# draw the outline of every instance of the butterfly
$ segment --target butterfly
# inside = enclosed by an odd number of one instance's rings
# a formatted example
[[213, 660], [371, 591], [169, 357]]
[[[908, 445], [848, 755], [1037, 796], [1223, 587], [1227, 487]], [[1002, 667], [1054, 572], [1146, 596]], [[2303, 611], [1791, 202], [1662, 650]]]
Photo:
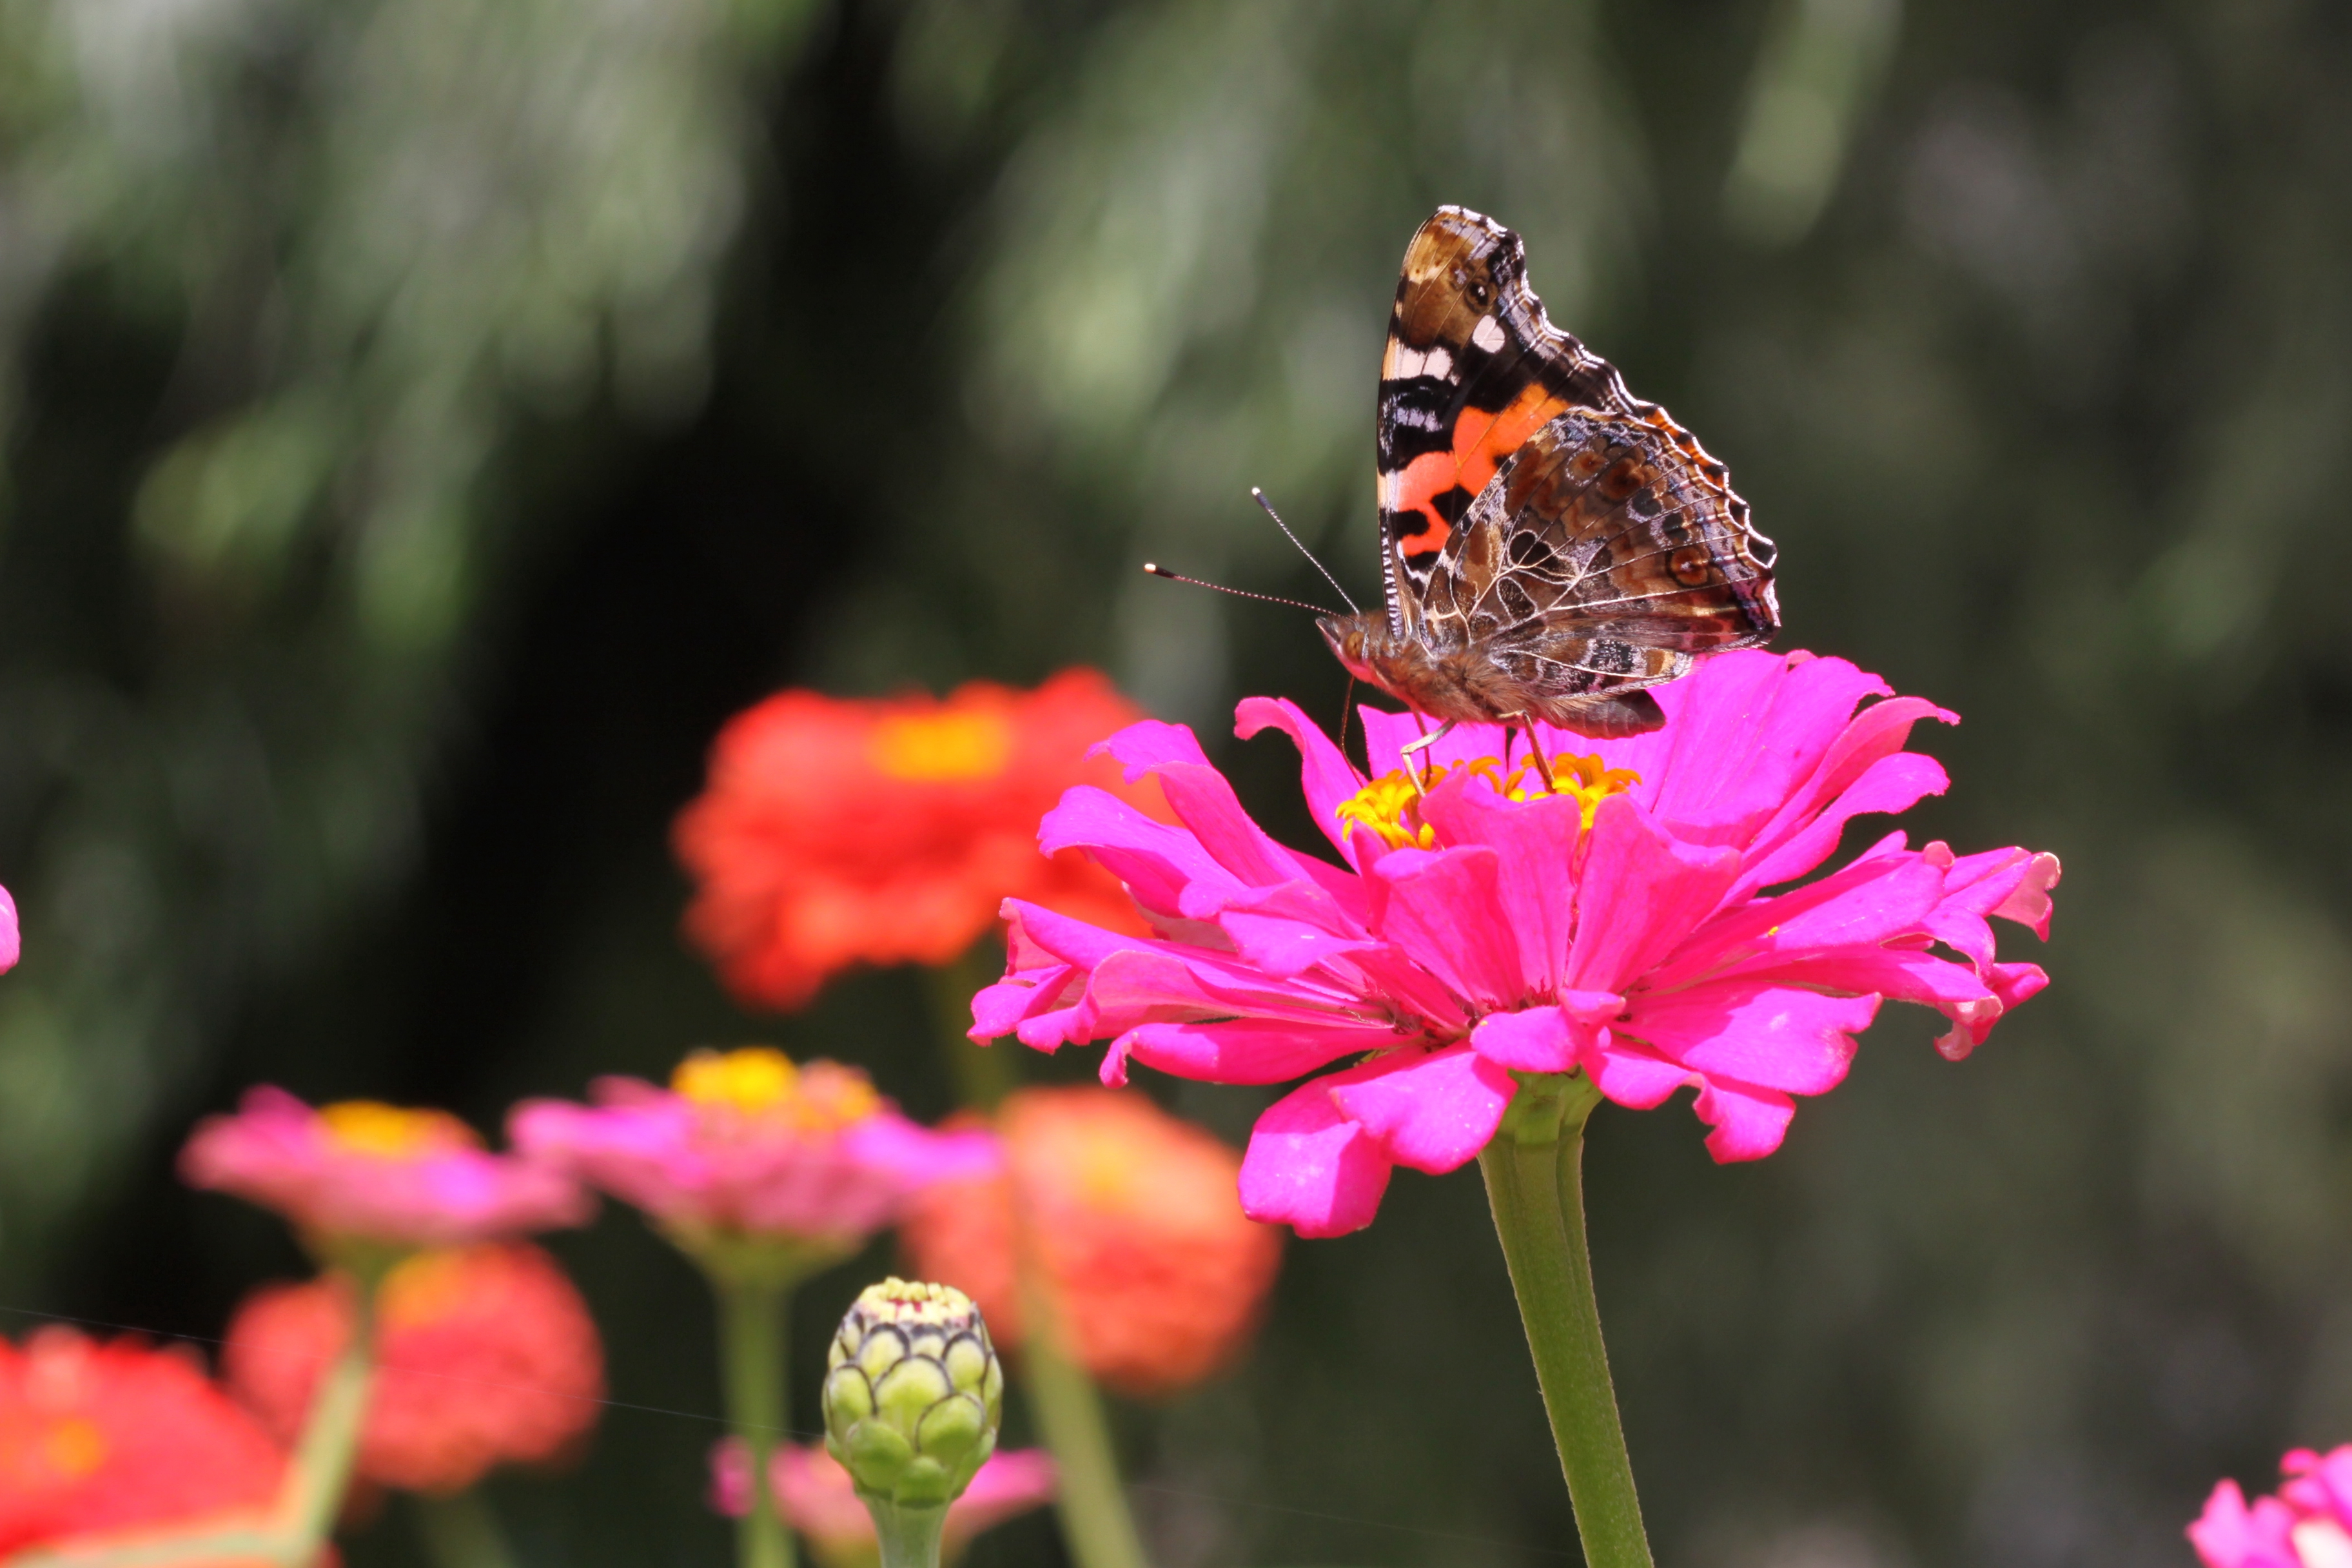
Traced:
[[1722, 466], [1660, 406], [1633, 398], [1617, 370], [1552, 323], [1527, 281], [1523, 242], [1511, 229], [1463, 207], [1440, 207], [1408, 247], [1389, 329], [1378, 397], [1378, 489], [1386, 610], [1321, 619], [1322, 635], [1349, 672], [1444, 725], [1430, 740], [1459, 722], [1548, 723], [1594, 738], [1657, 730], [1665, 719], [1647, 688], [1686, 673], [1701, 655], [1760, 645], [1779, 630], [1772, 542], [1755, 531]]

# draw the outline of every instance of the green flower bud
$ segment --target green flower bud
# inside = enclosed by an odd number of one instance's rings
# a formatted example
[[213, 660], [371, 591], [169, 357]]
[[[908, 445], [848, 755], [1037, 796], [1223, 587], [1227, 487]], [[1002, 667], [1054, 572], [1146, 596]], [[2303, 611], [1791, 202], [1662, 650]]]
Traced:
[[950, 1287], [890, 1279], [864, 1291], [846, 1314], [831, 1346], [823, 1395], [829, 1451], [849, 1472], [866, 1501], [919, 1510], [942, 1510], [961, 1493], [994, 1447], [1002, 1410], [1003, 1373], [980, 1312], [969, 1298]]

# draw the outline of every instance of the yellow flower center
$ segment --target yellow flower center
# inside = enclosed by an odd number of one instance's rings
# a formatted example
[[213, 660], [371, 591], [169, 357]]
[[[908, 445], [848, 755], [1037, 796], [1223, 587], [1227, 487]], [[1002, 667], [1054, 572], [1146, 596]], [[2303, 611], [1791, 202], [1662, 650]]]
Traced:
[[[1609, 769], [1599, 755], [1578, 756], [1563, 753], [1551, 760], [1554, 788], [1547, 791], [1540, 775], [1529, 762], [1507, 773], [1499, 759], [1483, 756], [1450, 768], [1432, 764], [1423, 787], [1433, 787], [1454, 771], [1465, 771], [1486, 778], [1504, 797], [1523, 803], [1554, 794], [1577, 800], [1583, 826], [1590, 829], [1600, 802], [1641, 782], [1639, 773], [1628, 769]], [[1370, 827], [1391, 847], [1435, 847], [1434, 829], [1418, 816], [1422, 794], [1406, 770], [1394, 770], [1373, 781], [1335, 809], [1339, 821]]]
[[1108, 1127], [1087, 1130], [1076, 1160], [1076, 1184], [1084, 1203], [1096, 1209], [1117, 1210], [1131, 1204], [1142, 1172], [1143, 1153], [1129, 1140], [1118, 1135], [1119, 1130]]
[[802, 1068], [774, 1047], [751, 1047], [722, 1052], [706, 1049], [690, 1053], [673, 1072], [672, 1089], [705, 1110], [814, 1132], [832, 1131], [863, 1120], [879, 1108], [879, 1099], [862, 1072], [827, 1061], [814, 1061]]
[[75, 1480], [96, 1471], [103, 1464], [109, 1449], [104, 1434], [95, 1423], [86, 1417], [69, 1416], [56, 1421], [42, 1436], [41, 1454], [53, 1472]]
[[869, 746], [873, 765], [887, 776], [906, 782], [925, 784], [967, 782], [993, 776], [1003, 772], [1013, 753], [1014, 739], [1011, 724], [998, 713], [982, 711], [945, 711], [933, 713], [900, 715], [884, 719], [876, 726]]
[[478, 1146], [479, 1140], [469, 1128], [446, 1111], [405, 1109], [373, 1100], [351, 1100], [328, 1105], [318, 1112], [331, 1139], [348, 1152], [393, 1159], [413, 1158], [446, 1149]]

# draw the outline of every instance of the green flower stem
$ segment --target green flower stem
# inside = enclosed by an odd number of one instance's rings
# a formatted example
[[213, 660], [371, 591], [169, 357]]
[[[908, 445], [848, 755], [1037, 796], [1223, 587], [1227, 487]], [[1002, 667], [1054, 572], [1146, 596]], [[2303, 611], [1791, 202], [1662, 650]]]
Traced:
[[1024, 1329], [1021, 1362], [1024, 1392], [1058, 1469], [1056, 1507], [1065, 1539], [1076, 1568], [1149, 1568], [1128, 1504], [1100, 1394], [1086, 1371], [1068, 1354], [1057, 1302], [1037, 1269], [1024, 1258], [1020, 1283]]
[[1583, 1075], [1517, 1075], [1522, 1086], [1496, 1136], [1479, 1156], [1491, 1208], [1521, 1313], [1589, 1568], [1651, 1568], [1652, 1563], [1606, 1357], [1586, 1241], [1580, 1165], [1584, 1124], [1601, 1095]]
[[482, 1489], [475, 1488], [445, 1498], [418, 1494], [413, 1499], [420, 1529], [431, 1559], [440, 1568], [515, 1568], [515, 1560], [503, 1529]]
[[294, 1565], [311, 1564], [333, 1528], [349, 1483], [361, 1436], [373, 1371], [378, 1289], [389, 1268], [389, 1259], [352, 1270], [354, 1308], [350, 1337], [314, 1394], [289, 1474], [292, 1493], [283, 1510], [288, 1533], [280, 1561]]
[[876, 1526], [880, 1546], [880, 1568], [940, 1568], [946, 1507], [914, 1508], [869, 1498], [867, 1506]]
[[751, 1507], [738, 1526], [739, 1568], [793, 1568], [794, 1554], [792, 1538], [782, 1524], [770, 1484], [771, 1458], [786, 1424], [788, 1389], [784, 1353], [789, 1284], [749, 1271], [714, 1280], [720, 1301], [723, 1369], [728, 1416], [734, 1432], [746, 1447], [750, 1459]]

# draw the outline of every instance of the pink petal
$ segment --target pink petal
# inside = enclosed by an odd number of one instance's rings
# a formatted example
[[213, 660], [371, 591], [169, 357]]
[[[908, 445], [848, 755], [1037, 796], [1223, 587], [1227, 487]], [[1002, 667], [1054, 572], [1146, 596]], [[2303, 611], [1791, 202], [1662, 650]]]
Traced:
[[1843, 659], [1744, 651], [1709, 657], [1690, 676], [1654, 691], [1669, 720], [1665, 728], [1610, 756], [1613, 765], [1635, 767], [1644, 783], [1633, 792], [1656, 817], [1690, 840], [1749, 847], [1760, 828], [1795, 795], [1842, 735], [1857, 703], [1866, 697], [1891, 695], [1886, 684]]
[[1859, 859], [1814, 882], [1774, 897], [1752, 900], [1723, 910], [1700, 927], [1650, 974], [1649, 985], [1669, 991], [1705, 977], [1748, 972], [1778, 972], [1797, 962], [1825, 956], [1877, 952], [1884, 943], [1907, 935], [1923, 939], [1946, 887], [1944, 870], [1923, 854], [1901, 849], [1898, 833]]
[[1693, 1107], [1697, 1116], [1713, 1129], [1704, 1142], [1710, 1154], [1719, 1164], [1762, 1158], [1778, 1149], [1793, 1115], [1793, 1104], [1784, 1093], [1721, 1078], [1706, 1079]]
[[1519, 968], [1517, 942], [1498, 896], [1498, 858], [1494, 849], [1474, 847], [1436, 851], [1403, 850], [1384, 858], [1369, 874], [1374, 930], [1408, 957], [1442, 980], [1456, 995], [1478, 1007], [1511, 1006], [1528, 999], [1534, 990]]
[[2053, 907], [2048, 893], [2061, 879], [2062, 867], [2057, 856], [2043, 852], [2035, 854], [2026, 872], [2010, 896], [1991, 910], [1991, 915], [2028, 926], [2041, 939], [2046, 941]]
[[1082, 849], [1123, 882], [1144, 910], [1164, 913], [1175, 913], [1186, 890], [1199, 880], [1238, 886], [1188, 831], [1151, 819], [1121, 799], [1090, 784], [1071, 787], [1039, 823], [1039, 848], [1049, 857], [1071, 847]]
[[21, 955], [21, 934], [18, 911], [13, 897], [5, 888], [0, 888], [0, 970], [14, 968]]
[[1863, 710], [1845, 726], [1811, 776], [1793, 791], [1748, 845], [1752, 879], [1745, 886], [1751, 889], [1798, 877], [1812, 868], [1834, 848], [1844, 822], [1860, 813], [1907, 808], [1924, 792], [1939, 791], [1948, 782], [1940, 766], [1925, 758], [1914, 763], [1895, 763], [1915, 722], [1928, 716], [1957, 724], [1957, 717], [1917, 698], [1892, 698]]
[[1396, 1028], [1381, 1022], [1315, 1024], [1262, 1019], [1231, 1019], [1209, 1022], [1159, 1022], [1141, 1024], [1119, 1037], [1105, 1058], [1100, 1076], [1113, 1087], [1125, 1082], [1129, 1058], [1180, 1078], [1219, 1084], [1263, 1084], [1288, 1081], [1347, 1056], [1401, 1044]]
[[2296, 1515], [2275, 1499], [2263, 1498], [2251, 1509], [2234, 1480], [2222, 1480], [2209, 1498], [2200, 1518], [2188, 1526], [2186, 1533], [2206, 1568], [2304, 1568], [2291, 1540]]
[[1423, 818], [1435, 826], [1443, 843], [1491, 847], [1499, 858], [1495, 889], [1496, 903], [1517, 949], [1515, 968], [1528, 995], [1547, 995], [1556, 991], [1564, 973], [1574, 927], [1576, 848], [1582, 826], [1580, 803], [1567, 796], [1542, 797], [1524, 804], [1505, 800], [1482, 778], [1460, 773], [1444, 780], [1423, 805]]
[[1244, 700], [1236, 708], [1236, 735], [1245, 741], [1272, 727], [1287, 735], [1301, 753], [1301, 789], [1317, 828], [1344, 855], [1349, 855], [1349, 846], [1339, 828], [1338, 807], [1360, 791], [1364, 782], [1332, 740], [1291, 701], [1254, 697]]
[[2060, 866], [2056, 857], [2012, 847], [1951, 860], [1947, 846], [1930, 845], [1928, 852], [1948, 860], [1944, 896], [1928, 927], [1937, 939], [1967, 955], [1981, 968], [1991, 963], [1996, 942], [1987, 920], [1996, 914], [2026, 925], [2045, 940], [2052, 910], [2049, 890], [2059, 879]]
[[1768, 852], [1751, 856], [1735, 893], [1743, 894], [1809, 874], [1835, 850], [1847, 823], [1857, 815], [1902, 813], [1927, 795], [1942, 795], [1948, 787], [1948, 774], [1936, 760], [1905, 751], [1878, 758], [1859, 779], [1810, 821]]
[[1800, 988], [1736, 979], [1664, 994], [1637, 992], [1630, 998], [1631, 1018], [1613, 1026], [1616, 1033], [1646, 1042], [1663, 1057], [1712, 1078], [1721, 1076], [1769, 1090], [1810, 1094], [1824, 1093], [1843, 1079], [1857, 1045], [1853, 1037], [1869, 1026], [1879, 1005], [1876, 996], [1840, 997]]
[[1393, 1052], [1328, 1079], [1329, 1098], [1342, 1114], [1360, 1125], [1391, 1161], [1433, 1174], [1449, 1173], [1474, 1158], [1492, 1137], [1517, 1087], [1507, 1072], [1463, 1043], [1423, 1054]]
[[2040, 966], [2030, 963], [1995, 964], [1986, 977], [1992, 994], [1985, 1001], [1944, 1007], [1955, 1026], [1935, 1042], [1938, 1052], [1952, 1061], [1965, 1059], [1989, 1035], [1992, 1026], [2011, 1007], [2042, 991], [2048, 984], [2048, 975]]
[[1612, 1102], [1634, 1110], [1650, 1110], [1662, 1103], [1678, 1089], [1697, 1081], [1696, 1075], [1659, 1057], [1633, 1040], [1617, 1038], [1611, 1029], [1601, 1029], [1585, 1051], [1581, 1065], [1603, 1095]]
[[1088, 755], [1110, 754], [1123, 766], [1125, 781], [1133, 784], [1160, 768], [1171, 765], [1210, 765], [1194, 734], [1187, 726], [1147, 720], [1129, 725], [1090, 748]]
[[1613, 993], [1569, 993], [1559, 1005], [1539, 1006], [1517, 1012], [1491, 1014], [1478, 1022], [1471, 1037], [1471, 1045], [1481, 1055], [1498, 1067], [1533, 1072], [1555, 1073], [1575, 1071], [1584, 1048], [1592, 1041], [1592, 1028], [1614, 1018], [1625, 1008], [1625, 998]]
[[2283, 1458], [2281, 1468], [2293, 1479], [2281, 1489], [2281, 1497], [2291, 1506], [2311, 1516], [2332, 1516], [2338, 1524], [2352, 1525], [2352, 1445], [2337, 1447], [2324, 1456], [2305, 1447], [2291, 1450]]
[[1578, 930], [1563, 984], [1574, 990], [1622, 992], [1630, 981], [1658, 963], [1709, 915], [1739, 870], [1737, 850], [1692, 847], [1675, 838], [1628, 794], [1605, 799], [1596, 813], [1578, 899]]
[[1237, 1180], [1244, 1213], [1261, 1222], [1288, 1224], [1303, 1237], [1327, 1237], [1349, 1234], [1371, 1223], [1393, 1167], [1363, 1130], [1342, 1116], [1330, 1097], [1328, 1078], [1309, 1082], [1280, 1100], [1257, 1120]]
[[1219, 866], [1240, 880], [1259, 885], [1291, 880], [1297, 873], [1289, 853], [1263, 832], [1243, 809], [1229, 783], [1208, 762], [1189, 728], [1148, 721], [1127, 728], [1100, 744], [1126, 766], [1129, 783], [1147, 773], [1156, 774], [1163, 795], [1181, 823]]

